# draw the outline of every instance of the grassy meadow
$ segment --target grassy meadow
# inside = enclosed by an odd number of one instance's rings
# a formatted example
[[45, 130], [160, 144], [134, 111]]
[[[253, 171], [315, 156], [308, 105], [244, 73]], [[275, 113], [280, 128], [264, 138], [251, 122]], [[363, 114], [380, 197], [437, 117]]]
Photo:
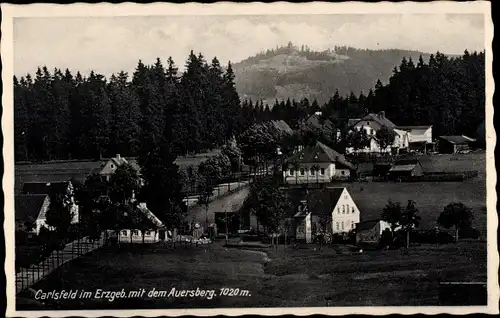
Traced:
[[[173, 286], [177, 289], [214, 289], [218, 295], [220, 288], [238, 288], [249, 292], [248, 296], [231, 297], [219, 295], [211, 299], [194, 298], [140, 297], [110, 301], [99, 299], [84, 299], [53, 301], [46, 306], [61, 309], [115, 309], [239, 307], [284, 307], [325, 306], [328, 298], [330, 306], [426, 306], [449, 305], [442, 300], [440, 293], [442, 286], [438, 283], [451, 281], [486, 282], [486, 243], [477, 241], [465, 241], [457, 244], [413, 246], [409, 249], [355, 252], [342, 245], [326, 245], [321, 251], [314, 245], [308, 245], [298, 249], [280, 247], [278, 251], [267, 249], [254, 250], [230, 249], [216, 243], [209, 247], [205, 246], [189, 248], [179, 247], [174, 250], [123, 250], [103, 249], [71, 262], [68, 267], [55, 272], [32, 288], [45, 291], [78, 289], [93, 292], [98, 289], [121, 291], [122, 287], [126, 292], [143, 288], [147, 291], [154, 289], [169, 291]], [[477, 305], [483, 304], [482, 294], [469, 301]]]

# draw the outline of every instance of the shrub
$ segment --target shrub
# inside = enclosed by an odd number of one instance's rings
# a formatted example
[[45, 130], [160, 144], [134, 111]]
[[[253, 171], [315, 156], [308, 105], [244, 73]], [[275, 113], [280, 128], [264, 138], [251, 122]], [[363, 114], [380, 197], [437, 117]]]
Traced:
[[460, 238], [477, 239], [480, 237], [480, 231], [472, 227], [464, 227], [466, 228], [461, 228], [458, 233]]

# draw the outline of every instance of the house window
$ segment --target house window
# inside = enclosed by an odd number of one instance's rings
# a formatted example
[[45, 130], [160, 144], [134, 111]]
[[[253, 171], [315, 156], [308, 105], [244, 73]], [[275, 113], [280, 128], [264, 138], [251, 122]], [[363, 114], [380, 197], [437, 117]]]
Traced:
[[148, 236], [152, 233], [148, 230], [146, 232], [145, 230], [145, 235]]
[[114, 165], [112, 164], [110, 164], [110, 168], [113, 169], [114, 169]]
[[347, 203], [346, 213], [348, 214], [349, 212], [349, 206]]
[[295, 170], [291, 169], [290, 168], [289, 173], [292, 177], [294, 175], [294, 171]]
[[325, 168], [321, 168], [320, 170], [320, 174], [323, 175], [325, 174]]
[[355, 228], [355, 224], [354, 221], [351, 221], [351, 229], [354, 229]]
[[133, 235], [139, 235], [139, 231], [137, 230], [133, 230]]
[[342, 221], [341, 224], [341, 229], [344, 230], [344, 221]]
[[315, 172], [313, 168], [312, 169], [311, 167], [310, 172], [313, 177], [315, 174]]
[[300, 174], [302, 177], [305, 173], [305, 172], [304, 168], [300, 168]]
[[341, 175], [345, 175], [345, 171], [343, 169], [341, 172]]
[[124, 230], [121, 232], [123, 236], [126, 236], [127, 235], [127, 231], [125, 230]]
[[370, 122], [366, 122], [366, 123], [369, 127], [370, 123]]
[[340, 214], [340, 207], [338, 207], [338, 214]]
[[336, 229], [339, 230], [339, 222], [336, 222]]
[[345, 205], [342, 206], [343, 208], [342, 214], [345, 214], [346, 210], [346, 209]]
[[355, 211], [355, 208], [353, 206], [352, 208], [352, 212], [354, 215]]

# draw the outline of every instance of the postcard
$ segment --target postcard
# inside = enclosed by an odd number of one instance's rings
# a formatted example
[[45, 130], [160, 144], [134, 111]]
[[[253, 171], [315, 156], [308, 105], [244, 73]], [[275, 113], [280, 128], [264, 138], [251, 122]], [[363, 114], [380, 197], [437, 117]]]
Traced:
[[493, 151], [497, 140], [493, 124], [492, 26], [490, 2], [438, 2], [420, 3], [293, 3], [135, 4], [2, 4], [2, 120], [4, 173], [7, 316], [128, 316], [329, 314], [437, 314], [498, 313], [499, 303], [495, 161]]

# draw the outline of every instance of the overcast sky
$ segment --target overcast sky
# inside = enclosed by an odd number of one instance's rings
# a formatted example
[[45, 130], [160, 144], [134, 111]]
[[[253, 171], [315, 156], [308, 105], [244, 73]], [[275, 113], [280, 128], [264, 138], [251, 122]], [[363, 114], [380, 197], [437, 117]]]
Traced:
[[223, 65], [230, 61], [237, 62], [260, 51], [286, 44], [290, 41], [297, 45], [307, 45], [314, 49], [326, 49], [338, 45], [347, 45], [359, 48], [379, 49], [396, 48], [417, 50], [430, 53], [438, 51], [451, 54], [461, 54], [466, 49], [471, 50], [484, 50], [484, 15], [447, 15], [443, 14], [409, 15], [292, 15], [240, 16], [184, 16], [65, 18], [14, 18], [14, 71], [17, 76], [35, 72], [38, 65], [45, 65], [51, 69], [55, 67], [74, 71], [78, 70], [85, 74], [92, 70], [106, 75], [123, 70], [131, 73], [140, 59], [151, 65], [157, 56], [165, 60], [171, 55], [177, 65], [182, 67], [190, 50], [203, 53], [208, 60], [217, 56]]

